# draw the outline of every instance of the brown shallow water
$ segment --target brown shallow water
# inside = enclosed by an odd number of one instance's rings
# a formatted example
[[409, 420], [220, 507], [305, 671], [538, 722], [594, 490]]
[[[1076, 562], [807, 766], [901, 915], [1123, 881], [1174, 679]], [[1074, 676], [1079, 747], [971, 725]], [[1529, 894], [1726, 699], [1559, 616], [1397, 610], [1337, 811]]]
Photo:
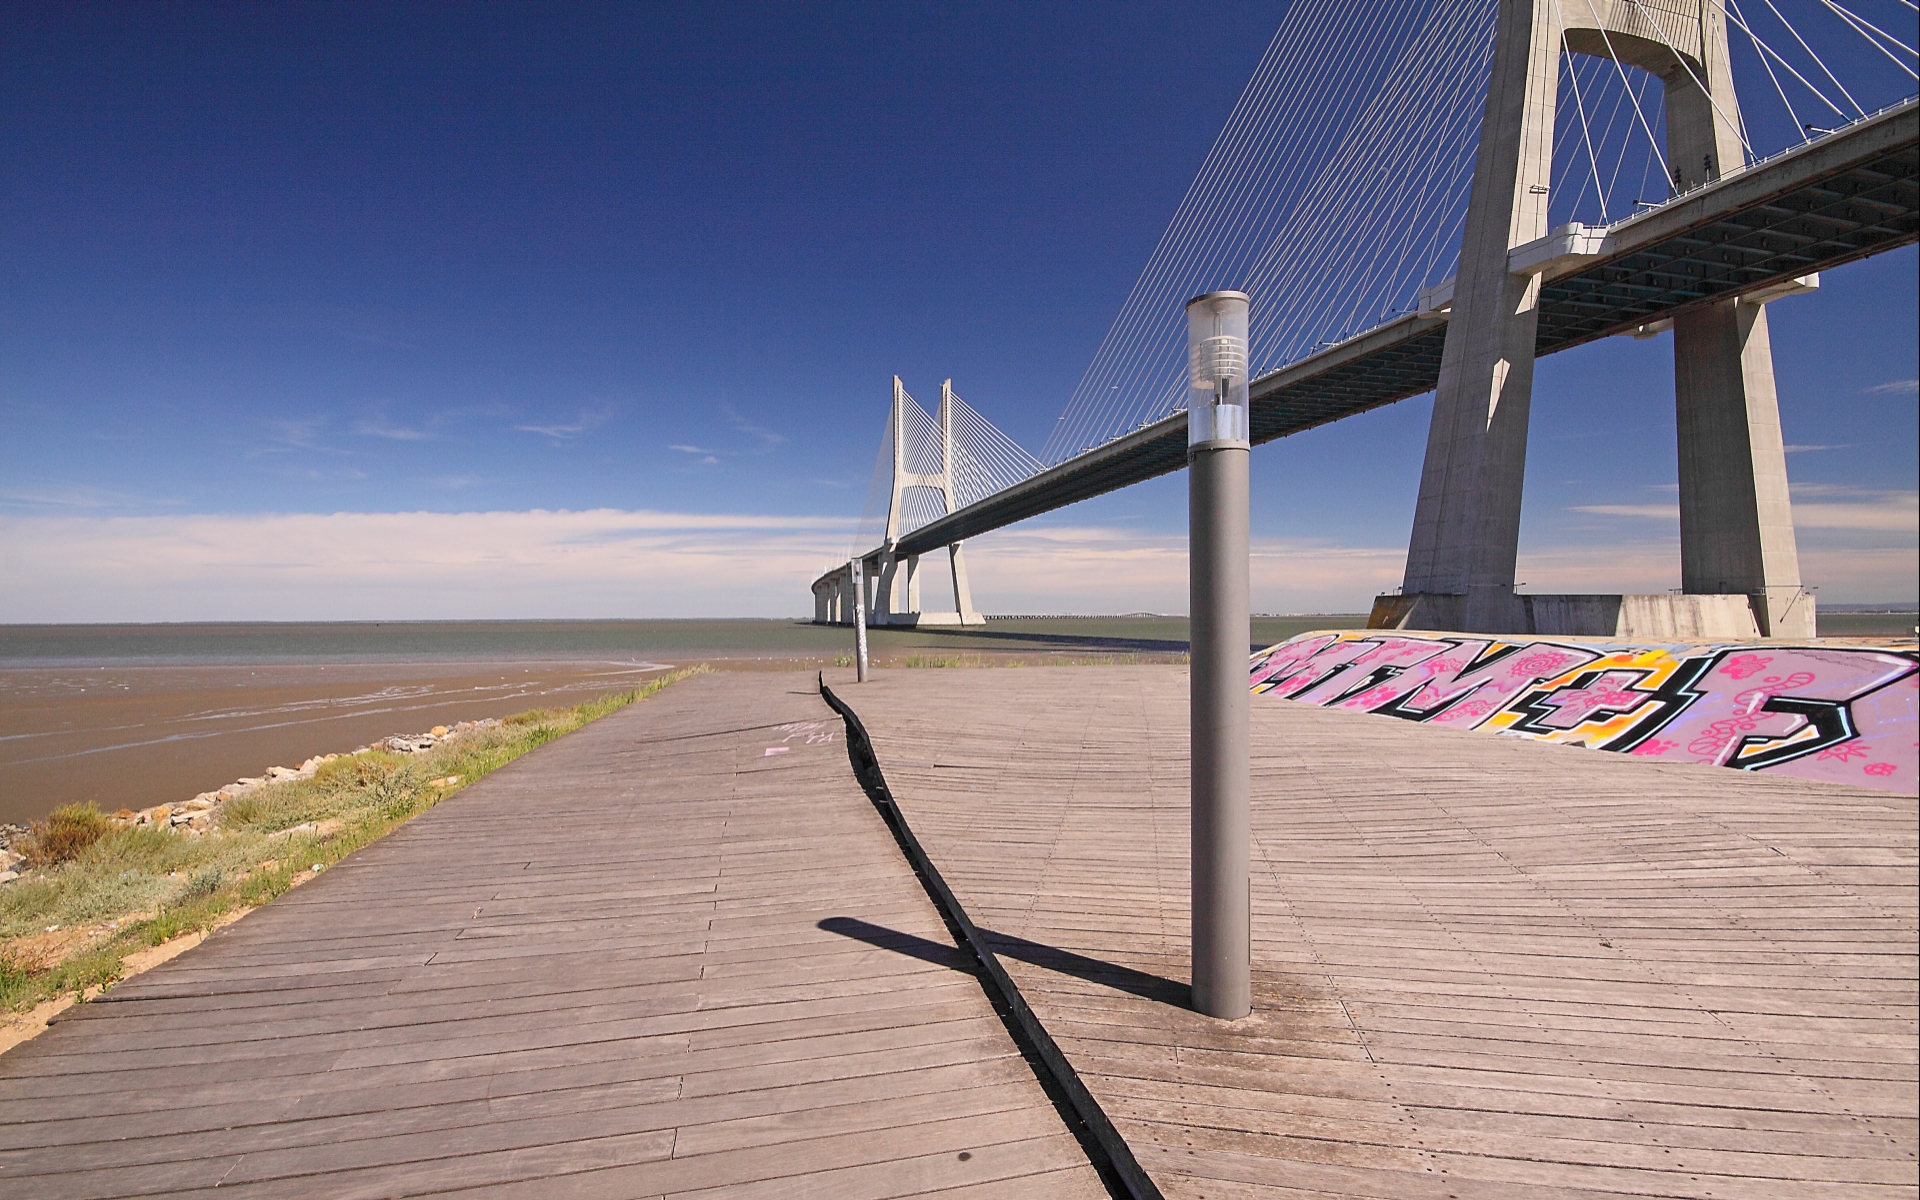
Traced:
[[650, 663], [508, 661], [497, 663], [408, 663], [84, 666], [0, 669], [0, 824], [38, 819], [62, 803], [90, 800], [106, 811], [177, 801], [276, 765], [293, 766], [315, 754], [347, 750], [391, 734], [425, 731], [433, 726], [580, 700], [634, 686], [668, 668]]

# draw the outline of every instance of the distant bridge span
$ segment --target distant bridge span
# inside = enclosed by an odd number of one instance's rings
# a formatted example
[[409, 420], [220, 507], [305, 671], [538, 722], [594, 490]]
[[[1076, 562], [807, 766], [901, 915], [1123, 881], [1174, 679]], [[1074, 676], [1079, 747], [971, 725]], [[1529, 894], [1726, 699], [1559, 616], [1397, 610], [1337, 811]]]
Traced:
[[[1909, 100], [1818, 140], [1773, 156], [1628, 220], [1604, 228], [1560, 233], [1511, 253], [1516, 270], [1527, 265], [1523, 255], [1545, 256], [1536, 353], [1542, 355], [1666, 322], [1678, 313], [1736, 295], [1792, 291], [1794, 280], [1915, 242], [1920, 236], [1920, 101]], [[1437, 386], [1448, 321], [1443, 310], [1408, 314], [1251, 382], [1252, 442], [1266, 442], [1431, 391]], [[895, 557], [918, 555], [1187, 466], [1186, 414], [1182, 410], [902, 535], [890, 550]], [[1435, 309], [1445, 306], [1446, 284], [1432, 290]], [[889, 549], [881, 545], [862, 556], [875, 563]]]

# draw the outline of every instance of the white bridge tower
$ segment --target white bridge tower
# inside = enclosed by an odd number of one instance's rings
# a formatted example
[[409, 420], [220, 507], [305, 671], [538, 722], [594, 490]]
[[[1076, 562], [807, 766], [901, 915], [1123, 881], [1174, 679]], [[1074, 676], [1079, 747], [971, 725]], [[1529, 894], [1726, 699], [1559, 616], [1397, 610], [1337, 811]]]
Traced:
[[[944, 516], [961, 506], [957, 488], [960, 470], [956, 453], [955, 424], [959, 403], [949, 380], [943, 381], [933, 446], [936, 470], [916, 472], [913, 467], [926, 465], [913, 451], [914, 412], [922, 423], [926, 417], [906, 391], [899, 377], [894, 375], [891, 414], [891, 483], [882, 544], [865, 556], [865, 612], [870, 626], [959, 626], [984, 624], [984, 618], [974, 609], [961, 541], [946, 546], [955, 606], [954, 611], [922, 611], [921, 606], [920, 554], [896, 555], [895, 547], [906, 532], [908, 489], [929, 489], [939, 494]], [[854, 618], [853, 573], [850, 566], [822, 576], [814, 585], [816, 623], [851, 624]]]

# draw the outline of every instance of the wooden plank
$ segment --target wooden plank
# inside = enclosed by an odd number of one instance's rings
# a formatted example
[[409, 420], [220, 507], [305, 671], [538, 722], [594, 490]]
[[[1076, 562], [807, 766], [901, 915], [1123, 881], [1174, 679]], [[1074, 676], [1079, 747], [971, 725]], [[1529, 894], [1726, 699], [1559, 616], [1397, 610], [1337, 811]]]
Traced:
[[[738, 674], [693, 679], [515, 762], [293, 892], [0, 1058], [0, 1189], [14, 1197], [155, 1195], [214, 1188], [256, 1194], [386, 1195], [518, 1182], [548, 1195], [587, 1174], [624, 1195], [726, 1185], [742, 1193], [888, 1195], [944, 1186], [1009, 1197], [1105, 1192], [1017, 1050], [856, 781], [840, 740], [764, 756], [770, 729], [801, 720], [841, 728], [805, 677]], [[889, 924], [910, 940], [891, 946], [852, 941], [822, 926], [833, 919]]]
[[1187, 958], [1186, 670], [1177, 666], [926, 673], [894, 670], [846, 693], [869, 731], [893, 796], [975, 923], [1004, 937], [998, 957], [1167, 1196], [1793, 1196], [1913, 1196], [1920, 1114], [1916, 940], [1920, 819], [1915, 798], [1484, 737], [1257, 697], [1254, 703], [1254, 1016], [1216, 1023], [1182, 1007]]

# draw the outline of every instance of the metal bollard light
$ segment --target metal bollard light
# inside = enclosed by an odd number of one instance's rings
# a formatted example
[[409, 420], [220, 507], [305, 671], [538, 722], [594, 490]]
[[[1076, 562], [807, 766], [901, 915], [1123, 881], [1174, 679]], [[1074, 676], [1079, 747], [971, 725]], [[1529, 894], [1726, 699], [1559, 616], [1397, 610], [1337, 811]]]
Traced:
[[1237, 1019], [1250, 1014], [1249, 607], [1249, 430], [1247, 335], [1249, 300], [1241, 291], [1214, 291], [1188, 301], [1190, 380], [1188, 412], [1190, 493], [1191, 733], [1190, 819], [1191, 823], [1192, 998], [1196, 1011], [1218, 1018]]
[[856, 682], [867, 682], [869, 669], [864, 569], [863, 560], [856, 558], [851, 560], [849, 566], [854, 594], [854, 623], [856, 634]]

